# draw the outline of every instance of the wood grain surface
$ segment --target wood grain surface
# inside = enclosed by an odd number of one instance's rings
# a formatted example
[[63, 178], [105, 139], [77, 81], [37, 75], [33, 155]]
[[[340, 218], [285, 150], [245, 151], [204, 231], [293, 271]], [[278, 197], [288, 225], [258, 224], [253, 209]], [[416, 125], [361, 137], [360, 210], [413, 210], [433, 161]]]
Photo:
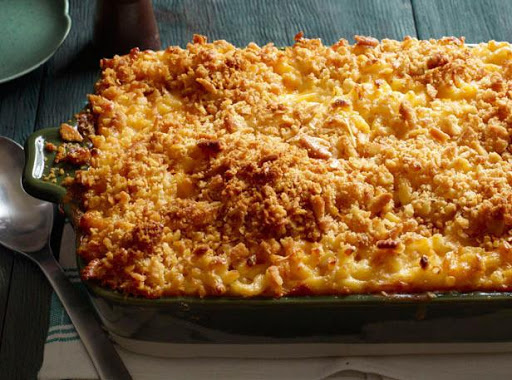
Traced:
[[408, 0], [371, 1], [335, 0], [321, 0], [317, 1], [305, 0], [196, 0], [192, 1], [175, 0], [173, 1], [155, 1], [155, 10], [159, 25], [163, 45], [183, 45], [190, 41], [194, 33], [206, 35], [210, 40], [224, 39], [238, 46], [243, 46], [250, 42], [261, 44], [272, 42], [278, 46], [293, 44], [295, 34], [302, 30], [308, 38], [320, 38], [326, 43], [331, 44], [341, 38], [351, 39], [355, 34], [370, 35], [380, 38], [401, 38], [406, 35], [416, 35], [411, 4]]
[[[0, 134], [13, 139], [21, 143], [27, 138], [33, 128], [38, 107], [41, 77], [43, 69], [39, 69], [29, 74], [0, 86]], [[15, 256], [12, 252], [0, 246], [0, 337], [4, 338], [10, 342], [5, 344], [2, 338], [0, 349], [0, 378], [6, 378], [3, 373], [21, 375], [19, 371], [12, 372], [11, 369], [15, 369], [18, 358], [10, 358], [4, 355], [5, 347], [10, 346], [15, 347], [11, 352], [15, 351], [19, 355], [23, 349], [16, 341], [18, 335], [13, 333], [11, 323], [6, 322], [12, 320], [14, 310], [7, 312], [9, 304], [16, 304], [12, 290], [13, 277], [19, 277], [18, 274], [14, 275], [13, 267], [26, 260]], [[39, 360], [34, 358], [41, 349], [34, 348], [33, 353], [29, 358], [34, 363], [27, 375], [36, 373]], [[25, 279], [30, 283], [35, 283], [39, 281], [36, 270], [33, 277], [31, 272]], [[30, 302], [23, 312], [27, 314], [31, 314]], [[42, 325], [48, 322], [36, 319], [35, 323]], [[46, 296], [43, 291], [42, 296]], [[25, 326], [20, 324], [21, 328]]]
[[[466, 36], [468, 42], [492, 40], [511, 40], [512, 26], [512, 1], [498, 0], [304, 0], [157, 0], [154, 5], [163, 45], [187, 45], [194, 33], [205, 34], [210, 40], [225, 39], [240, 47], [252, 41], [261, 45], [271, 42], [279, 46], [292, 44], [295, 33], [302, 31], [310, 38], [319, 38], [330, 44], [341, 38], [351, 39], [356, 34], [399, 39], [407, 35], [430, 38], [446, 35]], [[91, 92], [98, 73], [98, 58], [91, 43], [94, 12], [94, 2], [70, 0], [70, 12], [73, 24], [68, 38], [52, 59], [39, 69], [21, 78], [0, 86], [0, 133], [21, 142], [35, 129], [57, 125], [67, 120], [85, 104], [87, 93]], [[48, 321], [48, 304], [50, 289], [37, 267], [25, 259], [16, 257], [4, 249], [0, 249], [0, 379], [34, 379], [42, 362], [43, 347]]]
[[471, 43], [485, 42], [492, 39], [497, 40], [512, 41], [512, 1], [505, 0], [412, 0], [418, 35], [420, 39], [437, 38], [445, 36], [466, 36], [466, 42]]

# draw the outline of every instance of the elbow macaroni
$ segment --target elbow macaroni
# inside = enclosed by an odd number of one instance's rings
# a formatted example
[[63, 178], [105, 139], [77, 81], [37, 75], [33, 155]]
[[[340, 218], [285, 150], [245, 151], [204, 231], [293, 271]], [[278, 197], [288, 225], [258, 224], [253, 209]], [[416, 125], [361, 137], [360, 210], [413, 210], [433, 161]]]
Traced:
[[78, 251], [87, 263], [81, 276], [127, 294], [152, 298], [177, 295], [208, 296], [270, 296], [461, 290], [510, 290], [512, 286], [512, 177], [509, 126], [512, 115], [512, 49], [508, 43], [487, 42], [470, 48], [457, 38], [423, 41], [410, 38], [398, 41], [357, 37], [353, 46], [343, 39], [331, 46], [298, 37], [294, 46], [279, 50], [272, 45], [237, 48], [224, 41], [208, 42], [198, 35], [186, 48], [172, 47], [158, 52], [133, 50], [130, 54], [102, 61], [102, 76], [81, 118], [94, 127], [90, 168], [78, 171], [69, 192], [80, 203], [83, 214], [77, 222], [83, 236]]

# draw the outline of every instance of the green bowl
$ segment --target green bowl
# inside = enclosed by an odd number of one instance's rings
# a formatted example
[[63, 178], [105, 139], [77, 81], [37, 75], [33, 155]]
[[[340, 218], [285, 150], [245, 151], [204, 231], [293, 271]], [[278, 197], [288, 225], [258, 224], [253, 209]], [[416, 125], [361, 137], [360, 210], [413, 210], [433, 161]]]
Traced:
[[[512, 339], [512, 292], [433, 293], [384, 295], [378, 294], [357, 294], [345, 296], [310, 296], [274, 298], [192, 297], [165, 297], [157, 299], [148, 299], [124, 295], [91, 282], [83, 281], [103, 323], [109, 331], [120, 337], [157, 342], [202, 343], [207, 342], [236, 343], [291, 342], [319, 342], [384, 343], [506, 341]], [[60, 184], [63, 177], [58, 175], [54, 183], [44, 180], [52, 168], [62, 169], [72, 177], [74, 169], [63, 164], [54, 165], [54, 154], [43, 149], [47, 141], [57, 145], [62, 143], [57, 127], [35, 131], [25, 143], [26, 164], [23, 179], [24, 189], [34, 197], [61, 204], [66, 191]], [[66, 203], [63, 209], [72, 221], [73, 207]], [[84, 264], [78, 257], [78, 269], [83, 268]]]
[[71, 27], [71, 20], [68, 14], [68, 0], [8, 0], [1, 1], [0, 24], [2, 28], [2, 37], [0, 41], [0, 83], [14, 79], [35, 69], [48, 60], [56, 51], [66, 38]]

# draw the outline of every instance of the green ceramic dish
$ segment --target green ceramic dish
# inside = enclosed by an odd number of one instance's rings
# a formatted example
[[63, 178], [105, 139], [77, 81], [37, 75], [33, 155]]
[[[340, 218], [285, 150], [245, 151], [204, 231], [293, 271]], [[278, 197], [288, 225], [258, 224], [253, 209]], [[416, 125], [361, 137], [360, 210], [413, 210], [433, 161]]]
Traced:
[[0, 0], [0, 23], [2, 30], [2, 37], [0, 41], [0, 83], [16, 78], [33, 70], [48, 60], [55, 52], [65, 39], [71, 27], [71, 20], [68, 14], [68, 0]]
[[[512, 324], [508, 323], [512, 314], [512, 293], [500, 292], [445, 293], [431, 294], [400, 294], [389, 296], [365, 294], [342, 296], [286, 297], [278, 299], [260, 298], [251, 299], [227, 298], [166, 297], [158, 299], [149, 299], [129, 297], [89, 282], [84, 283], [103, 322], [109, 330], [118, 336], [135, 339], [164, 342], [219, 342], [228, 343], [282, 341], [347, 342], [441, 342], [504, 341], [512, 339]], [[57, 128], [38, 130], [29, 137], [25, 145], [26, 163], [23, 180], [24, 187], [28, 193], [38, 198], [61, 204], [66, 191], [60, 184], [63, 176], [57, 176], [55, 183], [43, 180], [51, 171], [55, 153], [49, 153], [43, 148], [47, 141], [57, 145], [62, 142]], [[68, 174], [73, 176], [73, 169], [64, 165], [59, 165]], [[65, 212], [71, 217], [72, 207], [64, 206]], [[78, 259], [79, 269], [84, 264]]]

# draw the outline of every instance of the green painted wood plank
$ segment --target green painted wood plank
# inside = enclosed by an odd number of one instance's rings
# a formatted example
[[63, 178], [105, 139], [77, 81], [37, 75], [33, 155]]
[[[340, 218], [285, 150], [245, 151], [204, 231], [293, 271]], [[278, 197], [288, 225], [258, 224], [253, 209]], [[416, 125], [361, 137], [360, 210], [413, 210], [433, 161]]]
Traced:
[[5, 320], [0, 355], [0, 366], [3, 378], [10, 379], [28, 379], [35, 378], [42, 362], [43, 348], [48, 322], [48, 306], [51, 292], [48, 284], [38, 267], [27, 259], [17, 256], [14, 260], [14, 265], [10, 289], [8, 308]]
[[506, 0], [413, 0], [414, 13], [418, 31], [418, 36], [423, 39], [432, 38], [439, 38], [443, 36], [465, 36], [468, 43], [476, 43], [493, 39], [495, 40], [512, 41], [512, 1]]
[[0, 246], [0, 345], [1, 343], [1, 338], [3, 335], [3, 330], [5, 317], [7, 309], [8, 299], [11, 277], [12, 276], [13, 258], [12, 253], [8, 250]]
[[272, 42], [279, 46], [292, 44], [296, 32], [303, 31], [308, 38], [321, 37], [325, 43], [332, 43], [343, 37], [351, 40], [355, 34], [370, 35], [380, 38], [390, 38], [401, 39], [406, 35], [416, 36], [410, 0], [373, 1], [333, 0], [221, 0], [213, 1], [205, 0], [183, 1], [175, 0], [173, 1], [155, 1], [155, 9], [164, 46], [169, 45], [184, 45], [191, 40], [194, 33], [206, 35], [210, 40], [225, 39], [241, 47], [252, 41], [261, 44]]
[[[10, 82], [0, 85], [0, 135], [6, 136], [15, 140], [21, 143], [31, 133], [36, 115], [37, 105], [39, 100], [40, 86], [43, 73], [43, 69], [41, 68], [29, 74]], [[1, 348], [1, 337], [4, 336], [4, 324], [7, 311], [14, 259], [13, 253], [5, 248], [0, 247], [0, 350]]]
[[36, 122], [35, 129], [57, 126], [73, 117], [87, 102], [86, 95], [92, 92], [99, 73], [99, 59], [91, 43], [95, 8], [91, 3], [78, 0], [71, 0], [70, 5], [70, 13], [72, 20], [72, 27], [67, 39], [48, 64], [47, 74], [43, 83]]
[[22, 77], [0, 85], [0, 134], [11, 138], [21, 143], [26, 139], [33, 129], [39, 99], [41, 82], [44, 70], [42, 67]]

